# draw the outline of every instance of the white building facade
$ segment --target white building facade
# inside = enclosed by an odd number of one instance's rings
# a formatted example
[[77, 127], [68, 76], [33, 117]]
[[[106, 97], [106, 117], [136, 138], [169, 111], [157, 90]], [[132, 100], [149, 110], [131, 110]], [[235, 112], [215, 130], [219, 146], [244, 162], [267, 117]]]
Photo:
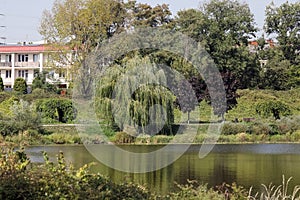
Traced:
[[50, 56], [49, 57], [50, 51], [45, 44], [33, 45], [28, 45], [0, 45], [0, 75], [3, 81], [5, 89], [13, 88], [15, 79], [21, 77], [26, 80], [28, 86], [30, 87], [34, 79], [39, 73], [47, 72], [51, 75], [47, 77], [47, 82], [56, 83], [61, 87], [67, 87], [68, 83], [66, 79], [67, 75], [67, 66], [65, 69], [58, 73], [54, 70], [47, 67], [47, 63]]

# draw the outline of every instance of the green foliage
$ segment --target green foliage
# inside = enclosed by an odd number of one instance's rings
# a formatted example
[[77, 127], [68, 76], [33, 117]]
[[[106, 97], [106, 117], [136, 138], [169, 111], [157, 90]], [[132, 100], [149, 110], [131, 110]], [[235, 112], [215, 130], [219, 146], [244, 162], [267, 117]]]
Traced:
[[152, 138], [151, 139], [152, 143], [155, 144], [168, 144], [173, 138], [173, 136], [161, 135], [157, 135]]
[[135, 137], [125, 132], [117, 132], [114, 137], [114, 142], [118, 144], [122, 144], [133, 143], [135, 142]]
[[12, 96], [12, 94], [8, 92], [0, 92], [0, 104], [4, 101], [8, 99]]
[[262, 77], [262, 83], [264, 87], [264, 88], [268, 89], [279, 90], [286, 90], [290, 88], [290, 83], [286, 80], [290, 80], [291, 76], [290, 78], [289, 70], [290, 66], [291, 66], [289, 62], [285, 60], [284, 61], [270, 60], [267, 65], [265, 69], [265, 71]]
[[39, 89], [43, 89], [46, 82], [45, 78], [42, 74], [38, 74], [34, 79], [32, 83], [32, 90]]
[[9, 136], [14, 135], [19, 133], [23, 135], [24, 131], [32, 129], [32, 130], [36, 130], [40, 131], [40, 123], [41, 123], [39, 114], [36, 111], [33, 105], [31, 103], [31, 105], [27, 102], [22, 100], [18, 101], [16, 101], [15, 97], [11, 97], [11, 98], [1, 103], [1, 106], [5, 105], [9, 108], [4, 118], [0, 120], [0, 134], [3, 136]]
[[[226, 91], [228, 110], [235, 106], [237, 97], [236, 92], [238, 88], [247, 88], [255, 87], [258, 81], [259, 73], [258, 65], [255, 60], [255, 55], [249, 52], [248, 45], [248, 40], [256, 31], [254, 24], [254, 18], [248, 5], [237, 1], [225, 0], [211, 0], [203, 4], [200, 10], [194, 9], [180, 11], [176, 20], [177, 25], [179, 30], [190, 36], [201, 43], [214, 61], [218, 68], [222, 76]], [[214, 109], [215, 114], [223, 115], [225, 109], [215, 106]]]
[[276, 7], [273, 1], [266, 9], [265, 31], [269, 34], [276, 34], [277, 36], [276, 38], [280, 44], [279, 49], [283, 52], [285, 59], [296, 65], [300, 64], [298, 59], [299, 55], [297, 55], [297, 51], [299, 51], [300, 40], [299, 35], [300, 26], [299, 24], [300, 18], [299, 14], [300, 10], [300, 3], [298, 2], [292, 3], [286, 2], [278, 7]]
[[2, 149], [0, 160], [0, 198], [9, 200], [18, 199], [125, 199], [150, 199], [150, 193], [145, 189], [132, 183], [116, 184], [101, 175], [89, 173], [89, 167], [93, 164], [86, 165], [77, 170], [74, 169], [73, 166], [67, 164], [61, 151], [57, 157], [57, 164], [50, 162], [47, 153], [44, 154], [45, 163], [40, 165], [30, 165], [30, 161], [22, 150], [20, 151], [13, 151], [9, 149]]
[[283, 103], [288, 106], [291, 111], [292, 115], [299, 115], [300, 113], [300, 90], [298, 89], [293, 89], [291, 90], [284, 91], [262, 90], [239, 90], [238, 93], [239, 98], [237, 99], [238, 103], [236, 107], [229, 111], [226, 115], [226, 119], [233, 121], [236, 117], [240, 121], [244, 118], [260, 118], [260, 117], [256, 111], [256, 104], [261, 103], [259, 102], [279, 101]]
[[177, 184], [178, 188], [179, 188], [179, 192], [175, 193], [171, 193], [169, 199], [179, 200], [182, 199], [189, 199], [194, 200], [198, 199], [209, 200], [215, 200], [224, 199], [224, 195], [222, 194], [220, 194], [216, 191], [211, 190], [213, 189], [208, 189], [206, 185], [202, 185], [198, 183], [195, 181], [188, 181], [188, 184], [184, 185], [181, 185]]
[[44, 99], [49, 98], [59, 97], [59, 95], [58, 95], [53, 92], [47, 92], [46, 90], [38, 88], [34, 89], [30, 94], [23, 95], [22, 98], [23, 99], [26, 101], [33, 103], [34, 102], [40, 99]]
[[13, 89], [15, 89], [13, 90], [20, 94], [27, 94], [27, 85], [26, 81], [22, 78], [17, 78], [15, 81]]
[[19, 101], [19, 100], [16, 96], [10, 95], [5, 97], [5, 94], [4, 96], [5, 100], [0, 103], [0, 113], [2, 113], [4, 117], [4, 118], [8, 118], [12, 116], [12, 114], [11, 109], [10, 109], [13, 104], [14, 106], [14, 103]]
[[222, 128], [221, 134], [226, 135], [235, 135], [239, 133], [246, 133], [248, 129], [248, 126], [246, 124], [240, 123], [226, 123]]
[[137, 27], [144, 27], [148, 26], [153, 27], [159, 27], [164, 25], [168, 25], [172, 20], [171, 16], [172, 14], [167, 4], [158, 5], [154, 7], [151, 7], [150, 5], [142, 3], [132, 3], [132, 4], [130, 9], [134, 11], [132, 16], [133, 20], [133, 25]]
[[[165, 72], [152, 63], [148, 57], [142, 58], [137, 56], [128, 61], [125, 66], [114, 66], [110, 67], [97, 85], [95, 100], [96, 113], [100, 119], [105, 119], [110, 126], [118, 125], [118, 127], [123, 131], [125, 125], [132, 126], [135, 124], [141, 127], [141, 129], [135, 131], [150, 134], [148, 131], [156, 131], [157, 134], [160, 127], [164, 125], [171, 125], [174, 121], [173, 105], [174, 97], [170, 91], [159, 85], [166, 85], [166, 77]], [[144, 128], [150, 123], [155, 125], [149, 129]], [[140, 73], [140, 66], [143, 66], [143, 74]], [[140, 84], [144, 84], [141, 87]]]
[[2, 120], [0, 120], [0, 132], [1, 136], [5, 136], [4, 137], [13, 135], [17, 135], [19, 132], [19, 130], [17, 126], [16, 122], [12, 121]]
[[53, 134], [42, 137], [50, 143], [59, 144], [82, 144], [80, 136], [78, 134], [62, 133], [53, 133]]
[[289, 107], [285, 104], [279, 101], [264, 101], [266, 102], [261, 102], [256, 105], [256, 110], [258, 114], [264, 117], [273, 117], [277, 120], [280, 119], [280, 116], [284, 116], [291, 115], [291, 111]]
[[0, 198], [9, 200], [22, 199], [35, 199], [39, 200], [44, 199], [144, 199], [155, 200], [159, 199], [163, 200], [190, 199], [217, 200], [230, 199], [234, 200], [245, 199], [297, 199], [300, 197], [299, 192], [299, 186], [295, 186], [293, 190], [288, 190], [291, 177], [287, 181], [283, 175], [282, 185], [275, 186], [271, 184], [269, 186], [263, 185], [264, 189], [257, 194], [253, 194], [252, 188], [248, 191], [242, 187], [234, 183], [231, 185], [225, 183], [219, 186], [216, 186], [215, 190], [207, 188], [207, 185], [200, 184], [196, 181], [190, 181], [185, 185], [181, 185], [177, 184], [178, 190], [166, 195], [159, 195], [152, 193], [144, 187], [127, 182], [120, 184], [116, 184], [107, 178], [99, 174], [92, 174], [89, 170], [93, 163], [84, 166], [78, 169], [74, 169], [72, 165], [67, 164], [61, 151], [57, 156], [57, 161], [54, 163], [50, 161], [46, 152], [43, 153], [45, 162], [38, 165], [32, 165], [23, 148], [16, 150], [6, 148], [2, 148], [0, 155]]
[[71, 100], [67, 99], [59, 98], [51, 98], [49, 99], [42, 99], [36, 102], [36, 111], [40, 113], [41, 113], [43, 119], [52, 119], [63, 123], [72, 122], [76, 117], [76, 110], [73, 105]]
[[4, 91], [4, 86], [2, 77], [0, 75], [0, 92]]

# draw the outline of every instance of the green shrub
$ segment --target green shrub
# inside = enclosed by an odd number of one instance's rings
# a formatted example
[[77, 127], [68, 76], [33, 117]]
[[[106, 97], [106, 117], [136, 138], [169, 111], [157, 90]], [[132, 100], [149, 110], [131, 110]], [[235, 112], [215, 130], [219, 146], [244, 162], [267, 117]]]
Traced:
[[247, 125], [240, 123], [225, 123], [222, 129], [222, 130], [221, 134], [226, 135], [237, 135], [235, 134], [246, 132], [248, 129]]
[[114, 137], [113, 143], [114, 142], [118, 144], [121, 144], [134, 143], [136, 138], [135, 137], [131, 135], [126, 133], [127, 132], [117, 132]]
[[57, 133], [53, 133], [53, 134], [46, 136], [43, 137], [46, 138], [52, 143], [59, 144], [80, 144], [82, 143], [81, 140], [80, 136], [77, 134], [67, 134]]
[[201, 134], [197, 134], [193, 142], [196, 143], [203, 143], [206, 137], [206, 135], [204, 134], [199, 133]]
[[35, 77], [32, 83], [32, 88], [33, 90], [38, 89], [43, 89], [46, 82], [45, 77], [43, 74], [37, 74], [39, 75]]
[[181, 185], [177, 184], [178, 189], [179, 187], [179, 192], [173, 193], [170, 194], [168, 199], [176, 200], [187, 199], [191, 199], [212, 200], [219, 200], [224, 199], [224, 194], [221, 194], [217, 191], [211, 190], [213, 189], [208, 189], [207, 185], [202, 185], [195, 181], [188, 181], [188, 184], [184, 185]]
[[252, 124], [248, 129], [247, 133], [257, 135], [269, 135], [271, 132], [271, 127], [266, 123], [258, 122], [256, 122]]
[[0, 103], [1, 103], [6, 100], [10, 98], [12, 95], [11, 93], [7, 92], [0, 92]]
[[0, 134], [5, 137], [8, 136], [15, 135], [19, 133], [19, 130], [16, 123], [13, 121], [7, 121], [1, 120], [0, 123]]
[[292, 141], [295, 142], [300, 142], [300, 130], [297, 130], [297, 131], [291, 134], [291, 136], [290, 136]]
[[36, 110], [41, 113], [43, 118], [49, 119], [53, 119], [63, 123], [69, 123], [73, 121], [76, 117], [76, 110], [71, 100], [62, 98], [51, 98], [47, 99], [42, 99], [36, 102]]
[[300, 116], [294, 116], [292, 117], [288, 117], [281, 119], [278, 123], [278, 128], [280, 133], [283, 134], [292, 133], [298, 130], [300, 130]]
[[151, 138], [152, 142], [152, 143], [157, 144], [166, 144], [170, 142], [171, 142], [171, 140], [175, 137], [173, 136], [161, 135], [157, 135]]
[[136, 139], [135, 143], [140, 144], [147, 144], [151, 143], [151, 136], [149, 135], [144, 134], [140, 134]]
[[89, 174], [89, 165], [86, 165], [81, 168], [76, 170], [65, 162], [63, 153], [59, 153], [56, 164], [51, 163], [46, 153], [44, 155], [45, 163], [40, 165], [30, 165], [30, 161], [22, 150], [20, 151], [15, 151], [4, 149], [2, 148], [0, 160], [0, 199], [12, 200], [15, 199], [150, 199], [150, 193], [145, 189], [132, 183], [116, 184], [99, 174]]
[[237, 134], [237, 140], [240, 142], [251, 142], [251, 135], [250, 135], [246, 133], [241, 133]]
[[16, 78], [16, 81], [15, 79], [13, 90], [20, 94], [27, 94], [27, 85], [26, 81], [22, 78]]
[[264, 117], [272, 117], [277, 120], [281, 118], [282, 114], [284, 116], [291, 115], [291, 110], [288, 105], [287, 105], [280, 101], [275, 101], [271, 100], [269, 101], [265, 101], [261, 102], [256, 105], [256, 112], [260, 115]]

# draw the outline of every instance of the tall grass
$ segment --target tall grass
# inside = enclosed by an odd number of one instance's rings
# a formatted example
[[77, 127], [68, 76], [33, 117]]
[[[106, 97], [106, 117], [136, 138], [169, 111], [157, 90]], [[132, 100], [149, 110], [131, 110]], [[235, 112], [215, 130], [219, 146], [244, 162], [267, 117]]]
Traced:
[[300, 185], [295, 186], [292, 190], [291, 192], [288, 192], [292, 189], [289, 189], [289, 184], [292, 179], [292, 177], [286, 180], [284, 174], [283, 177], [282, 184], [278, 186], [276, 186], [273, 184], [272, 183], [267, 186], [263, 184], [262, 185], [264, 190], [261, 194], [257, 193], [253, 196], [252, 195], [252, 189], [250, 189], [248, 198], [246, 199], [251, 200], [257, 200], [255, 199], [264, 200], [299, 200], [300, 198]]

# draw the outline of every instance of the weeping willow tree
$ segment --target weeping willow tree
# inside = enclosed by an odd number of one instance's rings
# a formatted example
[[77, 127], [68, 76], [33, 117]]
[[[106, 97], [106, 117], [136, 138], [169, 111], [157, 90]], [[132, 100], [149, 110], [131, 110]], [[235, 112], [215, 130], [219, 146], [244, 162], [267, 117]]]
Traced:
[[111, 126], [116, 124], [122, 131], [128, 127], [134, 127], [134, 130], [139, 133], [144, 133], [153, 135], [159, 133], [164, 128], [170, 128], [174, 121], [173, 106], [175, 98], [173, 94], [167, 89], [167, 79], [164, 70], [159, 68], [150, 61], [149, 57], [142, 58], [137, 56], [127, 60], [121, 65], [115, 65], [109, 68], [101, 78], [97, 86], [95, 98], [95, 102], [98, 118], [104, 120]]

